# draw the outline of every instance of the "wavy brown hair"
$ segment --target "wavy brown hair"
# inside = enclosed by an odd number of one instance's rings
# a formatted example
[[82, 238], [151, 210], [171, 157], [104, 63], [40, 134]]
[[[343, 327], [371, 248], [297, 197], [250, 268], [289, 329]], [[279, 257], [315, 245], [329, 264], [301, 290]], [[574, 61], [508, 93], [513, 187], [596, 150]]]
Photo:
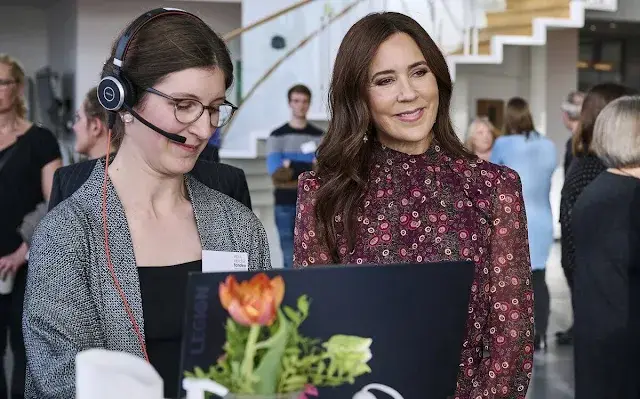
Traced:
[[386, 12], [371, 14], [358, 21], [348, 31], [339, 48], [334, 67], [329, 94], [329, 111], [331, 116], [328, 130], [318, 149], [317, 158], [317, 174], [322, 183], [317, 193], [316, 216], [319, 232], [330, 250], [334, 262], [339, 262], [336, 221], [337, 215], [343, 218], [343, 233], [346, 238], [349, 250], [353, 249], [355, 238], [355, 222], [368, 182], [369, 166], [374, 140], [362, 141], [365, 135], [375, 135], [376, 131], [368, 104], [369, 67], [381, 44], [395, 34], [404, 33], [411, 36], [420, 49], [437, 82], [439, 93], [439, 106], [432, 132], [434, 140], [450, 155], [456, 157], [471, 157], [455, 133], [449, 113], [452, 90], [452, 82], [444, 56], [426, 31], [413, 19], [400, 13]]
[[579, 156], [589, 154], [594, 154], [591, 145], [593, 137], [593, 133], [596, 120], [601, 111], [612, 101], [622, 96], [636, 94], [634, 89], [614, 83], [602, 83], [595, 86], [588, 91], [582, 105], [577, 131], [572, 140], [572, 151], [574, 155]]

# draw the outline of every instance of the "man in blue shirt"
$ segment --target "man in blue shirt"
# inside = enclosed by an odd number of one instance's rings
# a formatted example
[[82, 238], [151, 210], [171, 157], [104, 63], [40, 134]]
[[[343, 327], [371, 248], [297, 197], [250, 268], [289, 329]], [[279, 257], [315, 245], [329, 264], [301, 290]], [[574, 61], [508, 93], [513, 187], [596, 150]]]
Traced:
[[312, 170], [315, 157], [315, 152], [324, 132], [306, 121], [311, 99], [311, 91], [305, 85], [295, 85], [288, 92], [288, 99], [291, 112], [291, 119], [285, 124], [272, 132], [267, 141], [267, 168], [275, 187], [275, 220], [279, 235], [285, 269], [293, 266], [293, 234], [295, 222], [298, 178], [303, 172]]

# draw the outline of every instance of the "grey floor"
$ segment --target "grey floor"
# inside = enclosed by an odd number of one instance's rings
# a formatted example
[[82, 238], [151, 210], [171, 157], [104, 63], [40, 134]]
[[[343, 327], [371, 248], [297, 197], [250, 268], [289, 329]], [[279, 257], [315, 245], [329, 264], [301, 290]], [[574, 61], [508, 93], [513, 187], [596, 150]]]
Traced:
[[551, 297], [551, 312], [548, 336], [549, 349], [546, 353], [536, 354], [534, 360], [534, 371], [528, 394], [527, 399], [574, 399], [573, 364], [572, 347], [560, 347], [556, 345], [554, 336], [556, 331], [566, 329], [571, 323], [572, 318], [570, 300], [567, 285], [560, 264], [560, 246], [555, 243], [548, 264], [546, 278]]

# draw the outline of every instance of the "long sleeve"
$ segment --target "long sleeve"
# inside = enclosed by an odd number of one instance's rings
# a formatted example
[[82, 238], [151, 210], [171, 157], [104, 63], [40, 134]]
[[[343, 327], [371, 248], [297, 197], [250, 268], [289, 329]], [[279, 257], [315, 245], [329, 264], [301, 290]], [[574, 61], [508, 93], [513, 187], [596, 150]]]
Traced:
[[242, 203], [250, 209], [252, 209], [252, 206], [250, 192], [247, 181], [246, 176], [243, 170], [240, 170], [239, 173], [238, 184], [234, 196], [238, 201]]
[[490, 162], [497, 164], [503, 164], [504, 160], [503, 159], [503, 146], [504, 142], [501, 138], [497, 138], [495, 141], [493, 146], [491, 150]]
[[506, 168], [493, 182], [496, 190], [492, 206], [493, 212], [491, 224], [489, 256], [491, 265], [483, 272], [489, 276], [483, 289], [488, 292], [488, 305], [490, 309], [483, 336], [489, 344], [490, 356], [482, 360], [474, 380], [478, 387], [472, 389], [469, 398], [524, 398], [530, 381], [533, 364], [533, 292], [531, 284], [531, 271], [525, 210], [520, 179], [516, 172]]
[[60, 168], [54, 172], [52, 188], [48, 205], [48, 210], [53, 209], [56, 205], [62, 201], [61, 185], [60, 178]]
[[45, 217], [37, 229], [32, 242], [23, 316], [23, 330], [27, 362], [25, 399], [64, 399], [73, 398], [75, 394], [75, 355], [84, 349], [101, 346], [99, 327], [94, 321], [98, 319], [87, 281], [88, 256], [81, 224], [77, 217], [70, 212], [61, 213], [54, 210]]
[[308, 172], [301, 175], [298, 185], [298, 190], [297, 207], [294, 234], [294, 252], [293, 263], [294, 267], [299, 268], [316, 265], [331, 264], [330, 251], [323, 242], [316, 229], [316, 219], [315, 212], [316, 194], [319, 184], [314, 172]]
[[251, 247], [249, 255], [249, 264], [251, 270], [268, 270], [272, 269], [269, 243], [265, 229], [256, 216], [251, 223], [243, 224], [245, 226], [250, 226], [252, 232]]
[[269, 175], [273, 175], [282, 165], [284, 159], [282, 151], [280, 147], [278, 139], [275, 137], [271, 136], [267, 139], [266, 148], [267, 155], [266, 158], [267, 170]]

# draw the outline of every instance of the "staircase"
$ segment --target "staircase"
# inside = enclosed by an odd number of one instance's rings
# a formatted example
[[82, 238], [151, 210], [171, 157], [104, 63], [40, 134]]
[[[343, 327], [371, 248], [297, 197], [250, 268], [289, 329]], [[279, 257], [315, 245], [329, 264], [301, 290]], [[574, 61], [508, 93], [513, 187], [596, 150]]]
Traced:
[[[309, 119], [321, 128], [327, 125], [326, 101], [333, 60], [343, 36], [351, 25], [368, 13], [385, 10], [398, 11], [412, 16], [423, 25], [445, 53], [454, 81], [458, 64], [502, 64], [504, 47], [508, 45], [541, 46], [546, 44], [548, 29], [575, 29], [584, 26], [585, 9], [616, 11], [617, 0], [307, 0], [273, 0], [273, 19], [251, 20], [254, 26], [234, 38], [235, 46], [242, 48], [242, 69], [236, 70], [237, 90], [243, 101], [227, 133], [221, 155], [222, 161], [244, 169], [251, 192], [254, 209], [267, 229], [274, 265], [280, 264], [281, 258], [273, 217], [273, 188], [266, 170], [265, 141], [270, 131], [287, 120], [289, 111], [286, 102], [286, 90], [295, 83], [302, 82], [310, 86], [314, 94]], [[256, 3], [265, 4], [263, 0], [243, 0], [243, 7], [251, 11]], [[260, 55], [256, 58], [255, 43], [260, 43]], [[284, 3], [287, 4], [286, 12], [282, 12]]]

